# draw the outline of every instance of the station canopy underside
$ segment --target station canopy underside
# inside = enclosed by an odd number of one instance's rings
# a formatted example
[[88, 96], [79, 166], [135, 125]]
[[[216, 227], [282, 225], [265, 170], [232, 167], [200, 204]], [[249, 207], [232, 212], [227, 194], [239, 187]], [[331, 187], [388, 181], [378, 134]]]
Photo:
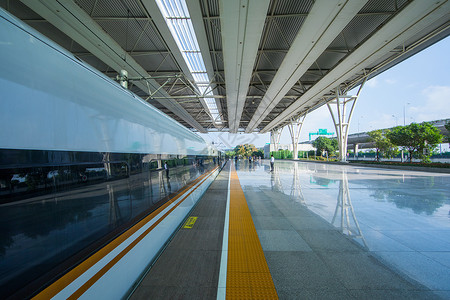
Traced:
[[[47, 1], [43, 0], [0, 0], [2, 7], [107, 76], [116, 80], [120, 70], [128, 71], [129, 88], [143, 99], [193, 131], [266, 132], [284, 126], [291, 121], [327, 103], [335, 97], [336, 89], [343, 94], [360, 84], [449, 35], [450, 1], [409, 0], [315, 0], [188, 0], [185, 5], [177, 0], [74, 0]], [[186, 44], [193, 42], [195, 50], [184, 49], [176, 38], [178, 34]], [[167, 16], [159, 8], [164, 1], [174, 15]], [[194, 62], [200, 56], [204, 61]], [[196, 44], [189, 39], [196, 38]]]

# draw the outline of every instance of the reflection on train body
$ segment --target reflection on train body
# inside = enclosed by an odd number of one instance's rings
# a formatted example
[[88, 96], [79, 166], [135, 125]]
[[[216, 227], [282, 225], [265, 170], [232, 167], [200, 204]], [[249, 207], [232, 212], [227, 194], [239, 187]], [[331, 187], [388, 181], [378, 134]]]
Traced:
[[[171, 175], [168, 179], [158, 167], [158, 161], [151, 159], [149, 155], [135, 154], [95, 154], [48, 151], [14, 150], [0, 150], [1, 157], [22, 156], [22, 167], [8, 165], [7, 161], [2, 160], [1, 176], [0, 221], [1, 234], [0, 245], [0, 295], [7, 295], [42, 276], [54, 276], [54, 272], [60, 272], [60, 267], [70, 268], [70, 265], [85, 258], [91, 251], [96, 249], [146, 214], [160, 206], [169, 196], [214, 166], [213, 157], [201, 157], [202, 165], [195, 163], [201, 158], [196, 156], [162, 156], [170, 166]], [[98, 161], [75, 161], [74, 157], [96, 158]], [[40, 161], [35, 159], [38, 155], [47, 158]], [[25, 163], [26, 157], [34, 159]]]

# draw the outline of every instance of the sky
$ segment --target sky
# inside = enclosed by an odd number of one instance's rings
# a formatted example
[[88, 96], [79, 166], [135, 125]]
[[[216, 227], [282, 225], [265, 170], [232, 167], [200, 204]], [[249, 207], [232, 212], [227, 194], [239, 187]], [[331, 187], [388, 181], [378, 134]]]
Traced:
[[[366, 82], [361, 92], [352, 117], [349, 133], [363, 132], [406, 124], [450, 118], [450, 38], [449, 36], [397, 65]], [[253, 144], [257, 147], [261, 147], [270, 142], [270, 134], [245, 134], [209, 133], [200, 135], [207, 141], [213, 142], [221, 148], [232, 148], [237, 145], [247, 143]], [[300, 142], [309, 140], [309, 132], [316, 132], [320, 129], [326, 129], [330, 132], [336, 132], [327, 106], [322, 107], [308, 114], [305, 119], [300, 136]], [[289, 130], [284, 128], [281, 136], [280, 143], [285, 144], [291, 143]], [[355, 96], [357, 89], [347, 93]]]

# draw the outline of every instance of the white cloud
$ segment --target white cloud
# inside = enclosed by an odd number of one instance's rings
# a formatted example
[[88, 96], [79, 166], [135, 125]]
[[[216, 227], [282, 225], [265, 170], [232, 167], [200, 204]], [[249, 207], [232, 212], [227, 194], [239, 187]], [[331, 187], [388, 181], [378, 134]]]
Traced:
[[425, 98], [423, 105], [415, 106], [408, 109], [409, 117], [413, 117], [416, 122], [429, 121], [441, 119], [450, 118], [450, 86], [430, 86], [424, 89], [423, 89], [421, 93]]
[[367, 83], [365, 85], [370, 88], [374, 88], [378, 85], [378, 81], [376, 77], [373, 78], [367, 81]]
[[376, 119], [372, 120], [369, 121], [366, 127], [368, 127], [368, 131], [379, 129], [390, 128], [399, 125], [403, 125], [403, 121], [400, 117], [400, 116], [395, 115], [386, 113], [381, 113]]
[[393, 79], [386, 79], [383, 81], [387, 84], [391, 85], [397, 83], [397, 80]]

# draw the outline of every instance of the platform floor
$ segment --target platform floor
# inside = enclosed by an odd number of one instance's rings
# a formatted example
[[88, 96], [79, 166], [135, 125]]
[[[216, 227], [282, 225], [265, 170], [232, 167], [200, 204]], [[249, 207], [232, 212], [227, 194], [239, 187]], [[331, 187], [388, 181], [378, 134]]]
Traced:
[[221, 255], [225, 211], [227, 199], [229, 171], [229, 163], [221, 172], [194, 209], [190, 215], [198, 217], [192, 228], [181, 228], [177, 233], [133, 294], [131, 299], [216, 299]]
[[[279, 299], [450, 299], [450, 198], [450, 175], [440, 174], [297, 162], [277, 161], [273, 172], [266, 161], [251, 163], [240, 160], [236, 166], [238, 179], [244, 194], [259, 241]], [[235, 172], [229, 162], [190, 215], [198, 218], [191, 228], [181, 228], [132, 295], [131, 299], [225, 299], [225, 294], [218, 291], [223, 235], [228, 189], [229, 172]], [[227, 284], [226, 299], [251, 299], [245, 294], [231, 294]], [[243, 275], [242, 281], [250, 280]]]

